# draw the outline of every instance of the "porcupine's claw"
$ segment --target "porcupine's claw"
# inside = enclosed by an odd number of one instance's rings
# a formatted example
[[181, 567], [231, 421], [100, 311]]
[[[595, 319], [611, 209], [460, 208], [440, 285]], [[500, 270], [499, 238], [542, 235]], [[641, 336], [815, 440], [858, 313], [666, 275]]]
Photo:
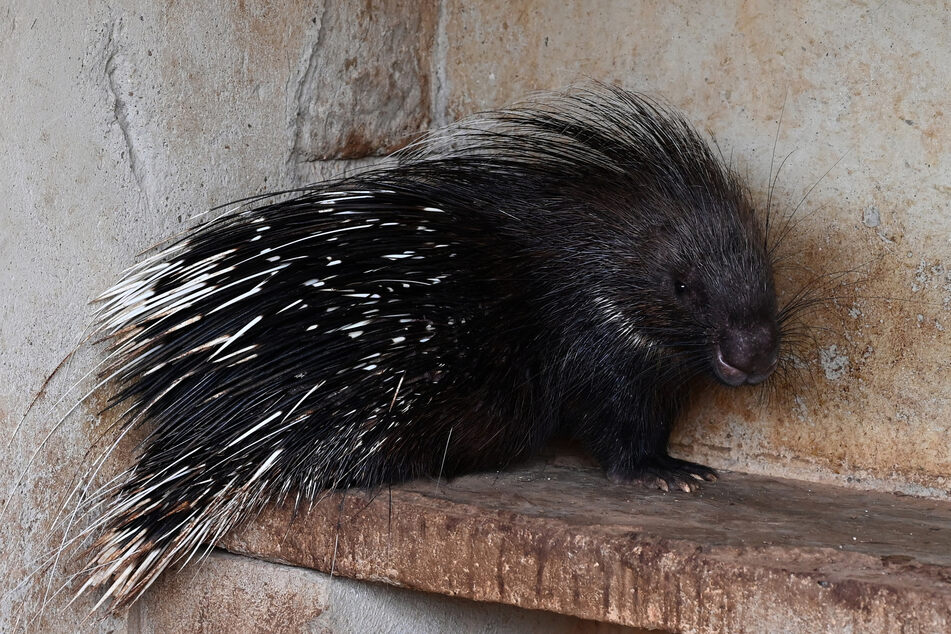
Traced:
[[715, 482], [718, 478], [717, 472], [713, 469], [700, 464], [665, 456], [658, 456], [645, 463], [635, 472], [631, 474], [609, 473], [608, 477], [615, 483], [637, 483], [649, 488], [655, 488], [666, 492], [672, 489], [688, 492], [700, 491], [699, 481]]

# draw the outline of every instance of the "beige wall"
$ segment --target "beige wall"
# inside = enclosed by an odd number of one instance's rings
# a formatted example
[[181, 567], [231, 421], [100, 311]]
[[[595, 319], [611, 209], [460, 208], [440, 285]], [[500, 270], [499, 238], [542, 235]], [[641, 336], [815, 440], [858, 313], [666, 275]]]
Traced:
[[776, 183], [777, 210], [788, 214], [815, 185], [797, 215], [802, 218], [787, 243], [794, 269], [779, 272], [779, 286], [788, 293], [811, 276], [856, 270], [828, 286], [834, 301], [815, 321], [817, 342], [800, 351], [805, 373], [797, 394], [784, 389], [763, 406], [761, 390], [716, 390], [701, 401], [675, 438], [678, 452], [721, 467], [947, 497], [951, 482], [951, 408], [951, 342], [943, 329], [951, 326], [951, 130], [947, 117], [951, 79], [951, 15], [943, 3], [813, 2], [796, 3], [594, 2], [477, 2], [450, 2], [446, 22], [448, 104], [451, 116], [503, 103], [533, 90], [559, 86], [583, 75], [662, 95], [685, 110], [749, 176], [751, 188], [764, 201], [775, 142], [776, 165], [789, 155]]
[[[269, 5], [262, 2], [158, 3], [130, 0], [121, 4], [22, 2], [0, 12], [0, 145], [5, 160], [0, 175], [0, 307], [0, 481], [0, 503], [11, 501], [1, 521], [3, 591], [43, 553], [47, 526], [98, 425], [93, 404], [68, 418], [30, 467], [30, 455], [66, 408], [47, 415], [53, 400], [44, 400], [7, 447], [7, 439], [49, 371], [78, 343], [91, 315], [87, 302], [149, 245], [186, 227], [194, 214], [242, 195], [290, 185], [355, 163], [345, 161], [395, 147], [416, 131], [526, 94], [590, 77], [664, 96], [687, 112], [747, 174], [756, 196], [765, 198], [772, 154], [787, 159], [776, 184], [777, 209], [788, 212], [811, 190], [787, 246], [797, 267], [781, 272], [778, 283], [788, 292], [810, 275], [855, 270], [830, 284], [837, 301], [816, 319], [816, 343], [799, 351], [805, 376], [797, 391], [714, 391], [700, 401], [676, 434], [676, 451], [721, 467], [947, 497], [951, 447], [949, 436], [951, 289], [951, 127], [945, 122], [951, 76], [951, 19], [943, 3], [529, 2], [437, 0], [427, 1]], [[96, 364], [99, 352], [86, 349], [50, 386], [56, 398]], [[0, 629], [8, 629], [18, 604], [34, 611], [43, 592], [33, 589], [0, 598]], [[45, 628], [76, 628], [90, 604], [81, 603], [42, 622]], [[9, 487], [24, 469], [28, 474], [10, 498]], [[118, 621], [97, 624], [104, 631], [127, 626]]]

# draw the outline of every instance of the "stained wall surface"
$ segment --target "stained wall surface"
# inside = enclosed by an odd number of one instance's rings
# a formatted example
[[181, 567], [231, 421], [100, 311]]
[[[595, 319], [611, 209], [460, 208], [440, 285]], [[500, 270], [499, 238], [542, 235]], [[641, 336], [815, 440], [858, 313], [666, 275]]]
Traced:
[[[675, 452], [713, 466], [948, 498], [951, 463], [951, 344], [944, 330], [951, 326], [951, 129], [944, 114], [951, 77], [950, 19], [943, 3], [588, 2], [453, 0], [272, 4], [261, 2], [160, 3], [128, 0], [118, 3], [14, 2], [0, 12], [0, 140], [4, 169], [0, 171], [0, 389], [0, 536], [2, 540], [0, 629], [10, 629], [20, 615], [33, 615], [64, 580], [15, 587], [48, 551], [49, 528], [89, 446], [104, 426], [98, 402], [81, 405], [57, 427], [56, 423], [91, 383], [85, 377], [103, 357], [89, 345], [64, 366], [17, 434], [13, 433], [45, 378], [82, 339], [92, 312], [88, 302], [134, 261], [136, 253], [192, 224], [194, 215], [241, 196], [291, 186], [352, 167], [402, 144], [427, 127], [540, 90], [592, 78], [663, 96], [706, 130], [749, 181], [755, 197], [765, 205], [771, 182], [773, 213], [793, 219], [778, 280], [785, 299], [810, 280], [828, 300], [812, 318], [811, 337], [794, 350], [791, 386], [764, 390], [712, 389], [699, 398], [675, 435]], [[67, 610], [57, 594], [36, 629], [76, 629], [92, 604], [82, 599]], [[96, 622], [101, 631], [136, 629], [122, 618]], [[129, 457], [124, 446], [111, 470]]]
[[769, 392], [713, 390], [701, 398], [674, 438], [678, 453], [722, 467], [947, 497], [951, 483], [951, 339], [944, 333], [951, 321], [951, 132], [946, 117], [951, 49], [946, 37], [951, 19], [943, 4], [862, 3], [518, 2], [449, 3], [446, 36], [447, 105], [450, 117], [507, 102], [530, 92], [589, 77], [663, 96], [711, 133], [725, 157], [732, 159], [764, 206], [771, 181], [773, 214], [795, 217], [783, 249], [787, 256], [776, 280], [787, 299], [811, 280], [830, 301], [811, 319], [813, 340], [797, 347], [793, 388]]

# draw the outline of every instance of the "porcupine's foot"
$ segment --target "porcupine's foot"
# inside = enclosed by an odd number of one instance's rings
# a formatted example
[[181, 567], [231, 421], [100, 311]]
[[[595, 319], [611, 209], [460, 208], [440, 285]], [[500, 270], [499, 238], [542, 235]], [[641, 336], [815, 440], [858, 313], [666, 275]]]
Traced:
[[717, 480], [717, 474], [714, 469], [695, 463], [664, 455], [655, 457], [639, 465], [631, 471], [610, 470], [607, 475], [610, 480], [617, 483], [638, 483], [650, 488], [657, 488], [666, 492], [672, 489], [692, 492], [700, 490], [700, 481], [712, 482]]

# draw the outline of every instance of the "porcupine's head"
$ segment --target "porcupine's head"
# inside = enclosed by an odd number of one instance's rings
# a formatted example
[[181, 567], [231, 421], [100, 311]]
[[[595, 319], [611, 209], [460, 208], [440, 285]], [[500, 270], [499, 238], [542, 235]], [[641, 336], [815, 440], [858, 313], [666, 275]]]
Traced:
[[555, 108], [510, 111], [505, 120], [523, 132], [521, 148], [539, 152], [547, 174], [564, 164], [560, 182], [553, 177], [545, 186], [552, 192], [548, 209], [569, 214], [541, 247], [543, 251], [560, 244], [568, 278], [577, 279], [579, 291], [601, 325], [613, 329], [634, 347], [660, 350], [678, 359], [689, 374], [707, 371], [727, 386], [761, 383], [777, 367], [781, 334], [767, 237], [744, 185], [712, 150], [705, 139], [678, 113], [654, 101], [620, 89], [603, 86], [568, 96]]
[[[777, 305], [770, 260], [764, 237], [747, 197], [731, 175], [723, 172], [704, 175], [705, 182], [693, 184], [690, 193], [683, 192], [675, 198], [658, 198], [655, 204], [667, 207], [657, 215], [664, 219], [652, 228], [643, 253], [651, 262], [650, 286], [656, 302], [646, 314], [656, 325], [653, 337], [670, 348], [678, 350], [696, 368], [705, 367], [721, 382], [731, 386], [760, 383], [768, 378], [778, 364], [780, 335], [777, 319]], [[644, 332], [651, 339], [652, 322], [647, 322]]]
[[707, 370], [722, 383], [732, 386], [761, 383], [771, 375], [779, 360], [780, 332], [771, 261], [765, 233], [743, 182], [712, 152], [708, 144], [681, 116], [659, 105], [635, 103], [629, 143], [633, 149], [626, 193], [618, 195], [613, 204], [630, 204], [633, 218], [622, 234], [630, 240], [620, 259], [627, 262], [628, 275], [620, 268], [614, 284], [617, 305], [634, 307], [638, 334], [645, 340], [675, 353], [691, 371]]

